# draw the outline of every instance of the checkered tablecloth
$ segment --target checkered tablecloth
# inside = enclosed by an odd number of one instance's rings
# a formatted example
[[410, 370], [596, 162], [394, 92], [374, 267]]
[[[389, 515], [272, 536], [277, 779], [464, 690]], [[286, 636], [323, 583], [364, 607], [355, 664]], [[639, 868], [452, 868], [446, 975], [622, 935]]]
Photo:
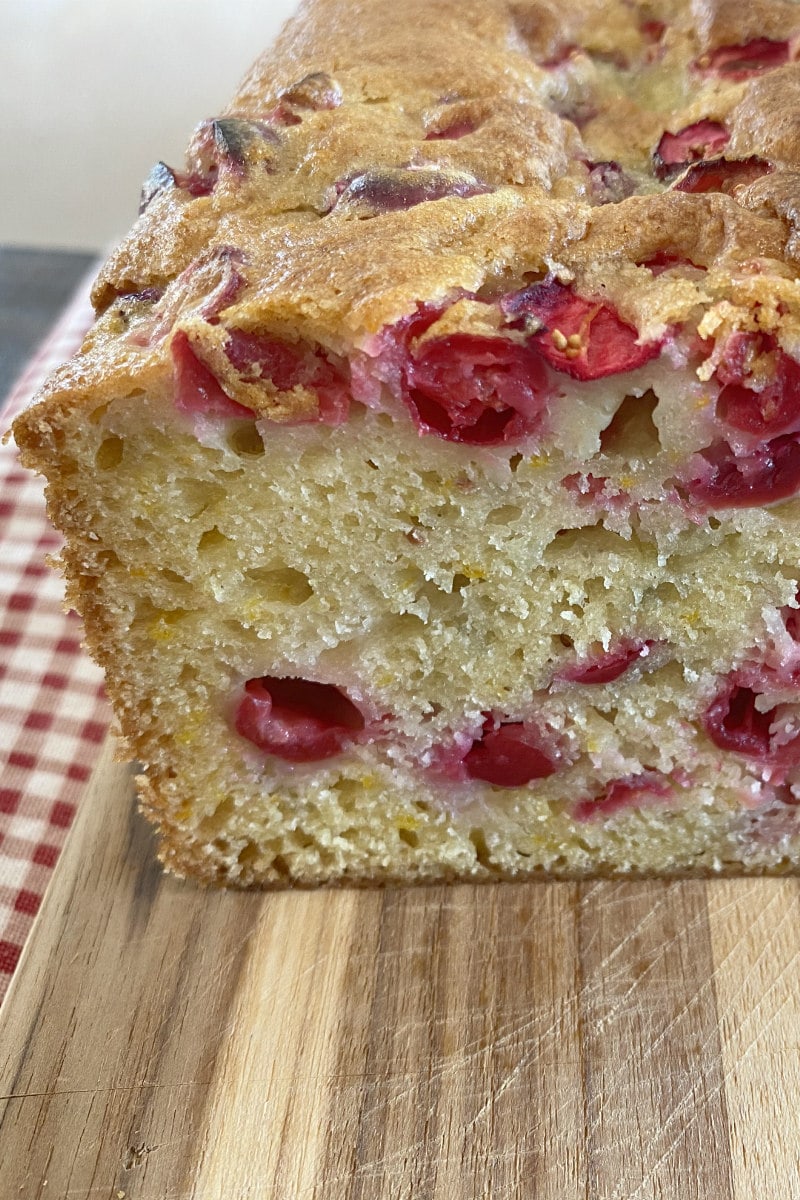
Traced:
[[[0, 446], [0, 1002], [4, 996], [111, 720], [99, 670], [81, 649], [81, 625], [75, 614], [63, 612], [63, 587], [60, 575], [45, 564], [45, 557], [58, 551], [60, 540], [46, 522], [42, 482], [18, 465], [14, 445]], [[0, 412], [0, 432], [24, 408], [50, 370], [75, 351], [92, 318], [86, 279], [54, 329], [27, 366]]]

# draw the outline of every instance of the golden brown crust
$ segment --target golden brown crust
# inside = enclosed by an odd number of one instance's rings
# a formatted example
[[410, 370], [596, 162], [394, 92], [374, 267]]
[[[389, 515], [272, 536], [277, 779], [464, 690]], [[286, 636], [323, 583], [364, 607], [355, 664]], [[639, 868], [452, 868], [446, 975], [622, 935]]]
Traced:
[[731, 149], [735, 156], [743, 158], [757, 153], [771, 162], [797, 166], [800, 161], [800, 64], [792, 63], [752, 80], [741, 101], [732, 112], [730, 117]]
[[725, 46], [745, 44], [755, 39], [764, 38], [779, 40], [796, 36], [800, 28], [800, 10], [792, 0], [746, 0], [742, 4], [728, 0], [692, 0], [690, 12], [691, 22], [701, 50], [708, 51]]
[[[581, 0], [565, 8], [548, 0], [483, 0], [468, 7], [451, 0], [352, 5], [348, 0], [316, 0], [288, 25], [275, 47], [256, 63], [222, 119], [261, 123], [262, 137], [249, 126], [224, 126], [222, 139], [240, 138], [234, 169], [220, 169], [208, 194], [199, 195], [219, 127], [202, 126], [190, 149], [187, 172], [157, 193], [131, 233], [101, 272], [94, 295], [100, 309], [112, 308], [117, 296], [165, 288], [145, 344], [135, 347], [118, 320], [100, 324], [80, 371], [60, 378], [57, 391], [115, 388], [132, 363], [169, 371], [169, 329], [181, 326], [228, 383], [219, 346], [225, 325], [308, 336], [339, 352], [427, 302], [459, 290], [478, 291], [546, 268], [593, 284], [604, 270], [628, 318], [643, 332], [665, 327], [675, 318], [668, 288], [634, 265], [665, 254], [731, 275], [747, 263], [797, 263], [794, 192], [800, 147], [800, 65], [741, 72], [712, 69], [709, 52], [763, 38], [787, 43], [784, 56], [794, 59], [800, 7], [777, 0], [742, 6], [721, 2]], [[660, 137], [706, 119], [723, 124], [730, 134], [728, 157], [765, 157], [774, 171], [733, 193], [684, 194], [653, 174]], [[394, 212], [348, 200], [348, 181], [366, 175], [381, 187], [405, 186], [415, 171], [450, 182], [459, 194]], [[213, 333], [200, 310], [218, 281], [205, 272], [205, 291], [185, 285], [187, 274], [233, 250], [245, 284]], [[277, 420], [303, 413], [308, 397], [240, 394], [237, 398]], [[591, 165], [622, 164], [620, 191], [598, 184]]]

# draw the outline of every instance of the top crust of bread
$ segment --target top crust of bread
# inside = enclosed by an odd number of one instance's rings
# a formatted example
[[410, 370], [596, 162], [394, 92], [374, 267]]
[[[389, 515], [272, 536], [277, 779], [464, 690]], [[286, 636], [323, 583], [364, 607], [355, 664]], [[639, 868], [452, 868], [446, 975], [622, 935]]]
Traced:
[[[184, 329], [212, 365], [227, 326], [312, 340], [334, 354], [366, 347], [377, 332], [426, 304], [462, 294], [496, 294], [548, 273], [606, 300], [646, 339], [705, 313], [707, 330], [745, 328], [755, 306], [788, 353], [800, 351], [800, 289], [797, 285], [800, 147], [800, 62], [792, 62], [800, 35], [800, 6], [780, 0], [743, 4], [678, 0], [576, 0], [567, 6], [549, 0], [396, 0], [391, 4], [315, 0], [288, 24], [274, 47], [255, 64], [221, 119], [265, 122], [270, 136], [245, 170], [221, 173], [209, 195], [170, 185], [159, 190], [100, 274], [92, 295], [101, 318], [78, 359], [53, 376], [42, 395], [53, 403], [84, 404], [170, 375], [169, 338], [130, 338], [136, 296], [157, 288], [162, 329]], [[654, 177], [653, 154], [664, 131], [676, 132], [704, 119], [723, 123], [731, 136], [727, 153], [733, 158], [765, 157], [773, 170], [732, 194], [678, 192]], [[365, 173], [393, 177], [416, 170], [476, 183], [431, 203], [378, 213], [336, 202], [347, 182]], [[709, 54], [761, 37], [789, 43], [787, 64], [740, 80], [708, 69]], [[232, 254], [245, 286], [221, 313], [216, 335], [200, 311], [223, 281]], [[599, 203], [589, 168], [611, 162], [628, 174], [633, 195]], [[261, 388], [252, 405], [262, 415], [284, 422], [303, 414], [303, 396], [273, 396]], [[697, 282], [651, 272], [642, 263], [664, 255], [707, 269]], [[189, 170], [202, 156], [203, 126], [189, 150]], [[440, 136], [459, 123], [469, 136]]]

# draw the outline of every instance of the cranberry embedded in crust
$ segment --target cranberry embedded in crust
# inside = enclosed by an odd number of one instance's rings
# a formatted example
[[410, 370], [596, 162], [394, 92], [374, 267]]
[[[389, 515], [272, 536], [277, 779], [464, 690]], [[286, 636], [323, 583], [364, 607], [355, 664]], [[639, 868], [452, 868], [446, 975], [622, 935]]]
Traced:
[[421, 432], [436, 434], [446, 440], [474, 445], [493, 445], [522, 438], [536, 430], [543, 412], [547, 389], [546, 371], [540, 356], [532, 350], [504, 339], [461, 334], [425, 342], [416, 356], [410, 357], [405, 366], [404, 398]]
[[721, 749], [742, 754], [752, 758], [765, 759], [771, 755], [771, 727], [775, 718], [775, 709], [760, 712], [755, 706], [758, 693], [747, 687], [740, 687], [729, 681], [706, 711], [703, 718], [703, 725], [710, 739]]
[[245, 383], [257, 383], [262, 380], [270, 382], [277, 391], [290, 391], [297, 387], [307, 388], [317, 393], [319, 406], [317, 420], [325, 424], [336, 425], [345, 422], [349, 412], [349, 396], [347, 386], [338, 371], [317, 348], [303, 343], [291, 344], [267, 335], [231, 329], [225, 343], [225, 353]]
[[466, 171], [434, 166], [379, 168], [337, 181], [333, 188], [334, 200], [327, 211], [344, 210], [364, 219], [385, 213], [407, 210], [422, 203], [441, 200], [449, 197], [468, 198], [492, 192], [493, 188]]
[[[675, 267], [689, 267], [699, 270], [706, 270], [706, 268], [694, 262], [682, 255], [675, 254], [665, 250], [661, 250], [647, 258], [640, 261], [638, 265], [645, 267], [655, 276]], [[699, 339], [699, 349], [705, 349]]]
[[278, 146], [278, 137], [266, 122], [246, 120], [238, 118], [226, 118], [213, 120], [211, 128], [217, 160], [223, 164], [228, 163], [239, 168], [245, 167], [254, 149], [264, 147], [267, 142], [272, 146]]
[[657, 20], [646, 20], [640, 26], [640, 31], [643, 37], [650, 42], [659, 42], [663, 37], [667, 28], [666, 24]]
[[468, 777], [502, 787], [521, 787], [536, 779], [546, 778], [555, 773], [557, 767], [551, 748], [547, 747], [540, 733], [533, 727], [521, 721], [497, 725], [490, 716], [485, 723], [483, 736], [475, 741], [463, 760]]
[[[724, 422], [737, 430], [760, 437], [772, 437], [800, 429], [800, 365], [777, 347], [774, 338], [748, 334], [739, 334], [730, 339], [731, 346], [716, 373], [723, 385], [717, 399], [716, 414]], [[771, 381], [759, 389], [749, 386], [748, 380], [757, 359], [766, 355], [774, 361], [774, 372]]]
[[173, 336], [170, 349], [173, 362], [174, 390], [174, 404], [179, 411], [189, 414], [200, 414], [217, 418], [253, 418], [253, 411], [229, 398], [212, 373], [197, 357], [184, 330], [178, 330]]
[[793, 435], [784, 435], [764, 444], [748, 454], [736, 455], [724, 441], [716, 443], [695, 457], [701, 468], [700, 473], [686, 482], [684, 486], [692, 500], [704, 507], [720, 509], [761, 506], [787, 499], [800, 491], [800, 443]]
[[661, 341], [639, 344], [637, 331], [622, 320], [610, 305], [575, 295], [571, 288], [551, 279], [504, 298], [500, 305], [507, 316], [520, 319], [531, 316], [544, 327], [531, 336], [528, 344], [536, 347], [552, 368], [582, 381], [589, 381], [633, 370], [660, 354]]
[[703, 194], [711, 192], [718, 192], [733, 196], [737, 188], [750, 185], [773, 170], [771, 164], [756, 155], [740, 160], [729, 160], [723, 157], [709, 159], [694, 163], [672, 186], [674, 190], [692, 194]]
[[280, 137], [267, 121], [255, 121], [232, 117], [203, 122], [196, 130], [188, 151], [189, 171], [181, 174], [174, 173], [175, 183], [195, 196], [209, 195], [214, 189], [223, 170], [236, 177], [243, 178], [248, 169], [257, 164], [267, 171], [274, 170]]
[[790, 61], [790, 46], [788, 41], [776, 41], [766, 38], [758, 38], [744, 44], [719, 47], [699, 60], [698, 64], [703, 70], [715, 73], [733, 81], [740, 81], [762, 72], [782, 66]]
[[571, 814], [574, 820], [583, 822], [601, 816], [608, 816], [623, 809], [639, 805], [648, 798], [667, 799], [672, 793], [672, 789], [666, 777], [660, 772], [653, 770], [647, 770], [639, 774], [629, 776], [611, 781], [599, 796], [578, 801], [571, 809]]
[[676, 133], [667, 132], [663, 134], [653, 155], [655, 175], [662, 180], [668, 178], [678, 170], [700, 160], [705, 160], [720, 154], [729, 141], [729, 136], [724, 126], [717, 122], [709, 120], [702, 120], [684, 128]]
[[770, 766], [796, 766], [800, 760], [800, 733], [792, 732], [792, 726], [782, 730], [777, 726], [783, 710], [781, 705], [762, 711], [756, 705], [762, 693], [748, 686], [740, 685], [735, 678], [729, 678], [703, 715], [702, 724], [708, 736], [720, 749], [737, 753]]
[[557, 673], [556, 679], [586, 685], [600, 685], [612, 682], [622, 676], [633, 663], [645, 656], [653, 645], [653, 641], [638, 641], [624, 640], [607, 652], [592, 659], [577, 662], [562, 669]]
[[365, 722], [362, 714], [344, 692], [332, 685], [294, 678], [263, 677], [246, 682], [244, 695], [236, 711], [235, 728], [240, 734], [264, 752], [294, 763], [319, 761], [340, 754], [364, 728]]

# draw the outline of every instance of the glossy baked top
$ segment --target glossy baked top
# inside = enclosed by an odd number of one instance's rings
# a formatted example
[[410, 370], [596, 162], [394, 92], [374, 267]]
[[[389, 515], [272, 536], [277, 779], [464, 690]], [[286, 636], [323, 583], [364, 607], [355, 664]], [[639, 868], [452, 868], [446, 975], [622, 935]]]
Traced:
[[[227, 328], [309, 340], [344, 356], [424, 306], [441, 306], [460, 296], [490, 301], [541, 280], [555, 280], [579, 296], [605, 300], [647, 343], [691, 323], [707, 341], [708, 352], [738, 330], [776, 337], [784, 351], [800, 358], [800, 292], [796, 276], [800, 117], [800, 6], [781, 0], [742, 3], [669, 0], [392, 0], [314, 0], [287, 26], [275, 47], [255, 64], [226, 113], [196, 130], [183, 171], [159, 164], [145, 186], [143, 214], [99, 276], [94, 299], [105, 316], [88, 342], [86, 357], [59, 377], [53, 386], [116, 386], [119, 378], [167, 365], [171, 331], [180, 328], [217, 369]], [[463, 305], [450, 319], [449, 331], [490, 332], [497, 315]], [[284, 420], [298, 409], [285, 395], [247, 402]]]

